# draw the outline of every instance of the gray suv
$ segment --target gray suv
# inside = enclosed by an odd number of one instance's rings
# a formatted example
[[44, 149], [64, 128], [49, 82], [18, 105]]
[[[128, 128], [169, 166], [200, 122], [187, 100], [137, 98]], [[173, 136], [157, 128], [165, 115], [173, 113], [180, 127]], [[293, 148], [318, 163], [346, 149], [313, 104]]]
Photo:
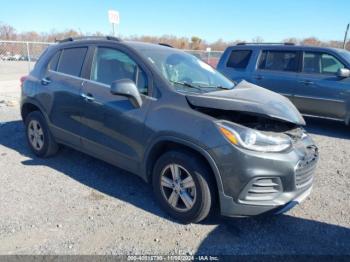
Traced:
[[172, 217], [185, 223], [202, 221], [218, 206], [222, 214], [228, 216], [248, 216], [266, 213], [282, 213], [307, 197], [311, 191], [314, 171], [318, 158], [317, 148], [311, 138], [302, 127], [305, 123], [302, 117], [289, 100], [280, 95], [245, 82], [236, 85], [211, 67], [195, 57], [168, 46], [124, 41], [112, 37], [100, 38], [67, 39], [49, 47], [40, 58], [30, 75], [22, 79], [21, 114], [26, 127], [26, 134], [30, 148], [38, 157], [47, 157], [56, 153], [60, 145], [66, 145], [105, 161], [140, 176], [152, 185], [156, 199]]
[[350, 52], [342, 49], [313, 47], [309, 46], [301, 46], [290, 44], [254, 44], [242, 43], [227, 48], [221, 58], [217, 66], [217, 69], [232, 80], [240, 82], [243, 79], [255, 84], [279, 93], [289, 98], [302, 114], [341, 120], [350, 125]]

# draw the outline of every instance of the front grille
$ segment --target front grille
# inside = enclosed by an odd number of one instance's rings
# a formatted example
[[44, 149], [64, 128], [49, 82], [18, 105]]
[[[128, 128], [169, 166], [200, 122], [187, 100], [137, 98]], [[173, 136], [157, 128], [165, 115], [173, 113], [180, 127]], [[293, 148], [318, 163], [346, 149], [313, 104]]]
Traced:
[[259, 201], [270, 200], [274, 198], [278, 194], [282, 191], [282, 187], [281, 182], [279, 178], [261, 178], [254, 180], [248, 187], [248, 189], [244, 195], [245, 195], [244, 200], [253, 201]]
[[313, 179], [313, 172], [316, 166], [316, 164], [318, 157], [318, 151], [316, 146], [310, 146], [306, 148], [306, 153], [303, 159], [299, 161], [296, 167], [295, 172], [295, 182], [297, 189], [302, 188], [307, 186], [311, 184]]

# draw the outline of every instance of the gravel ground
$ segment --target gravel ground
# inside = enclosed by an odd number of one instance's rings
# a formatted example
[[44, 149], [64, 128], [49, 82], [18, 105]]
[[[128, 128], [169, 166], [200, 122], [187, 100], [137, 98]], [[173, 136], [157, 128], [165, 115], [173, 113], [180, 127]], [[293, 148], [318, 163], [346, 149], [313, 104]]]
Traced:
[[18, 103], [19, 81], [3, 78], [0, 74], [0, 254], [214, 254], [350, 254], [350, 130], [341, 123], [333, 121], [307, 118], [308, 128], [320, 149], [320, 160], [315, 176], [314, 190], [309, 198], [289, 212], [281, 216], [235, 219], [218, 217], [200, 224], [182, 225], [170, 219], [155, 203], [150, 188], [139, 178], [105, 163], [68, 148], [62, 148], [56, 157], [45, 159], [39, 159], [30, 152], [26, 144], [23, 125], [20, 119]]

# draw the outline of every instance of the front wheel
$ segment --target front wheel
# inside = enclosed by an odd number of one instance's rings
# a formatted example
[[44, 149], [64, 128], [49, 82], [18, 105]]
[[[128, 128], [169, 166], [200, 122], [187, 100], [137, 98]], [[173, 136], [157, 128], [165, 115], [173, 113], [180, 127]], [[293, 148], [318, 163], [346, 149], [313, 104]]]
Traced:
[[205, 163], [194, 154], [180, 151], [169, 151], [160, 157], [157, 161], [153, 170], [153, 189], [156, 198], [162, 207], [175, 219], [185, 223], [198, 222], [206, 218], [214, 206], [215, 192], [215, 183], [212, 178], [210, 170]]

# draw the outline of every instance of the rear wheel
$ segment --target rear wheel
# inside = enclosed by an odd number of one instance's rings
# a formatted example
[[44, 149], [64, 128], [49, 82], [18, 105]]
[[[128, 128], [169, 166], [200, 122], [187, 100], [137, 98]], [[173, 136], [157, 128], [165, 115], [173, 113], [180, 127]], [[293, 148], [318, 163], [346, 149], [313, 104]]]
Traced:
[[34, 154], [40, 157], [48, 157], [55, 154], [58, 150], [58, 146], [53, 137], [48, 127], [44, 117], [41, 112], [37, 111], [29, 113], [25, 120], [26, 131], [28, 144]]
[[184, 223], [198, 222], [206, 218], [212, 209], [214, 204], [213, 204], [215, 192], [215, 184], [212, 179], [210, 171], [205, 163], [191, 153], [183, 151], [169, 151], [160, 157], [157, 161], [153, 170], [153, 188], [155, 196], [162, 207], [174, 218]]

